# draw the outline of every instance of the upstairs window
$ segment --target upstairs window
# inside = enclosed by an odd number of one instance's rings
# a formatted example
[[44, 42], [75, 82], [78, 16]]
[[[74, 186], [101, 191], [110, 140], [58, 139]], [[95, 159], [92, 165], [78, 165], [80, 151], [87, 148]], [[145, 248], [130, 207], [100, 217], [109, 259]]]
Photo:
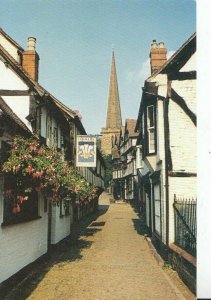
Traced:
[[37, 134], [39, 134], [40, 136], [41, 132], [41, 116], [42, 112], [40, 107], [39, 106], [36, 110], [36, 130]]
[[53, 138], [54, 146], [58, 147], [58, 128], [54, 127], [53, 136]]
[[52, 122], [51, 117], [48, 113], [46, 120], [46, 138], [47, 146], [51, 147], [52, 145]]
[[154, 105], [151, 105], [147, 107], [147, 125], [148, 143], [148, 153], [154, 153], [155, 151], [155, 116]]

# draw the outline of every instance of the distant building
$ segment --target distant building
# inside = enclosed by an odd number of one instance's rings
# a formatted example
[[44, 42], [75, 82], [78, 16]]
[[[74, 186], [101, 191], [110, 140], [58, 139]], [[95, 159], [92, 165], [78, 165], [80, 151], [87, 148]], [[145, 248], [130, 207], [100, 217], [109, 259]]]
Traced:
[[116, 71], [115, 60], [114, 51], [112, 54], [112, 61], [110, 79], [110, 85], [109, 92], [108, 105], [107, 112], [106, 127], [101, 130], [102, 137], [101, 140], [101, 149], [103, 153], [107, 155], [111, 154], [112, 150], [112, 140], [117, 136], [119, 136], [122, 125], [121, 109], [120, 104], [118, 88], [117, 76]]
[[117, 139], [112, 151], [113, 170], [112, 174], [114, 182], [114, 195], [116, 198], [120, 197], [127, 201], [134, 200], [136, 197], [137, 183], [136, 160], [136, 144], [138, 133], [135, 132], [136, 120], [134, 119], [126, 119], [124, 128], [121, 131], [120, 137], [121, 138]]

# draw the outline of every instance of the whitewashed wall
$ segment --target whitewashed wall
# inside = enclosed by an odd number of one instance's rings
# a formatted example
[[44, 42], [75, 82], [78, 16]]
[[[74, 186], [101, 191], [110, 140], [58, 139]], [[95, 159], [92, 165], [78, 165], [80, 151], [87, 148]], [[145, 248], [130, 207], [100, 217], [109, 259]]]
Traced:
[[30, 102], [29, 96], [2, 96], [2, 97], [7, 104], [12, 110], [26, 125], [32, 131], [31, 124], [26, 118], [29, 114], [29, 110]]
[[174, 199], [174, 195], [175, 193], [177, 197], [192, 198], [196, 199], [197, 195], [197, 177], [169, 177], [169, 242], [172, 243], [174, 242], [174, 212], [173, 205]]
[[169, 108], [169, 119], [170, 141], [170, 147], [172, 159], [173, 167], [173, 171], [177, 171], [196, 172], [196, 159], [197, 161], [196, 144], [197, 139], [196, 136], [196, 128], [190, 119], [179, 106], [172, 101], [170, 101]]
[[[24, 267], [32, 262], [47, 252], [47, 238], [48, 218], [48, 214], [44, 212], [44, 202], [42, 197], [40, 195], [39, 199], [40, 203], [39, 208], [40, 210], [39, 215], [42, 217], [39, 219], [23, 223], [1, 227], [0, 228], [0, 282], [4, 281]], [[3, 221], [3, 206], [2, 183], [2, 179], [0, 179], [0, 223], [4, 222]]]
[[8, 67], [0, 60], [0, 72], [1, 76], [0, 85], [0, 89], [15, 90], [27, 90], [28, 88], [28, 87], [24, 82], [13, 70]]
[[0, 33], [0, 43], [13, 58], [18, 62], [19, 62], [18, 50], [19, 49], [10, 42]]
[[70, 234], [70, 227], [73, 221], [73, 217], [72, 206], [70, 206], [70, 215], [60, 217], [60, 208], [57, 206], [52, 206], [52, 217], [51, 236], [51, 244], [55, 244], [57, 243], [66, 237]]

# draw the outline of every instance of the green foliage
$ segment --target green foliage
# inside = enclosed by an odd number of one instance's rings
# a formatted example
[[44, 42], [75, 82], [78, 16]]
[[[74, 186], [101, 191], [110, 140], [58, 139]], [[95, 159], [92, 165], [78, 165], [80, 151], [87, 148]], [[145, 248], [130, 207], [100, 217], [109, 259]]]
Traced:
[[103, 158], [105, 162], [106, 167], [105, 174], [105, 188], [106, 188], [111, 184], [112, 178], [112, 156], [110, 155], [103, 155]]
[[28, 194], [34, 190], [43, 192], [49, 201], [57, 202], [69, 195], [73, 201], [74, 200], [77, 205], [85, 204], [96, 198], [98, 192], [97, 188], [90, 184], [80, 175], [76, 169], [68, 165], [68, 163], [62, 160], [61, 154], [54, 147], [50, 148], [40, 145], [38, 140], [33, 137], [28, 139], [20, 136], [17, 136], [14, 140], [12, 149], [8, 160], [3, 165], [2, 172], [14, 179], [15, 178], [16, 183], [15, 187], [11, 185], [7, 187], [6, 193], [9, 198], [16, 198], [15, 200], [16, 204], [28, 199]]
[[170, 265], [168, 262], [164, 261], [162, 268], [163, 269], [172, 269], [171, 263]]

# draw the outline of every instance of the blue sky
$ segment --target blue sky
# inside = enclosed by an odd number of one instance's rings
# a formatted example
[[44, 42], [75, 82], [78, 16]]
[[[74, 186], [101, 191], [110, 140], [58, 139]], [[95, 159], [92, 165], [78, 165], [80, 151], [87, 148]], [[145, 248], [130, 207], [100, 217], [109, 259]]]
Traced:
[[35, 36], [37, 40], [37, 51], [40, 57], [39, 83], [55, 96], [72, 109], [78, 109], [82, 115], [82, 120], [87, 132], [93, 134], [99, 134], [101, 127], [105, 127], [107, 106], [112, 47], [115, 51], [118, 81], [123, 121], [127, 118], [137, 118], [143, 83], [149, 73], [148, 59], [151, 41], [154, 39], [165, 42], [168, 52], [172, 53], [182, 45], [196, 29], [195, 1], [190, 0], [53, 0], [1, 0], [0, 26], [25, 49], [28, 36]]

